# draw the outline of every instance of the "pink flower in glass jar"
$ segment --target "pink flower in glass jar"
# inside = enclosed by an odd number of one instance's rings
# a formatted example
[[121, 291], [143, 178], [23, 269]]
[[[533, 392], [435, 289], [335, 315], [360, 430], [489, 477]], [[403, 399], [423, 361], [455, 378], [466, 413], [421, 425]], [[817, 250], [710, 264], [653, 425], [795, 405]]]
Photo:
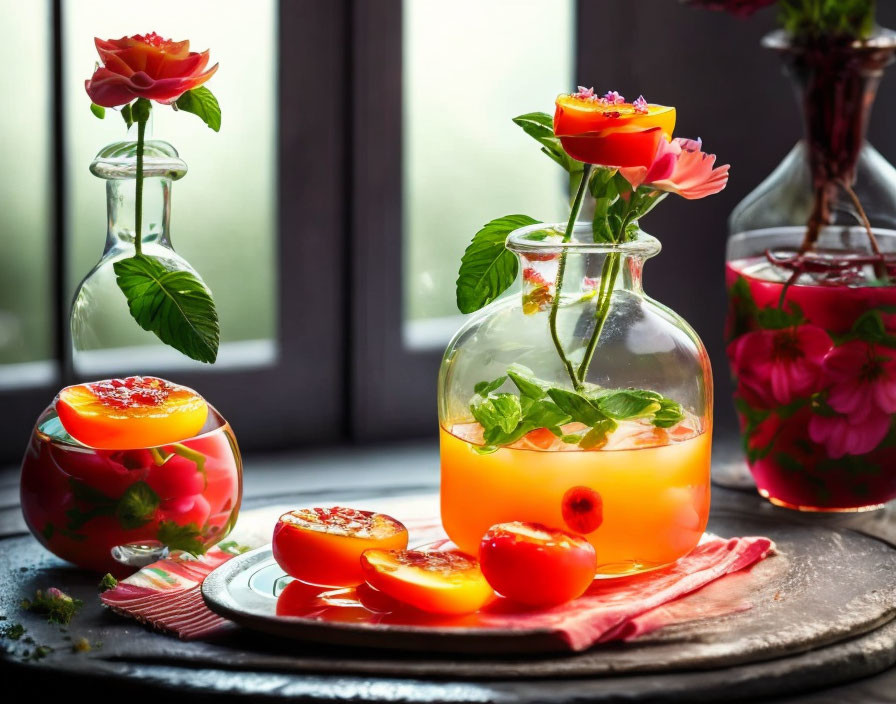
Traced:
[[832, 349], [832, 342], [825, 329], [812, 325], [802, 325], [778, 330], [763, 330], [746, 333], [731, 343], [728, 348], [728, 356], [739, 384], [761, 403], [769, 407], [788, 404], [797, 399], [808, 395], [818, 390], [824, 378], [821, 366], [825, 356]]
[[809, 435], [814, 442], [825, 445], [830, 455], [835, 458], [848, 454], [857, 455], [867, 453], [879, 445], [889, 430], [892, 416], [896, 411], [896, 356], [891, 350], [861, 341], [852, 341], [834, 349], [827, 355], [823, 363], [823, 370], [830, 384], [827, 399], [828, 406], [839, 415], [813, 415], [809, 425]]

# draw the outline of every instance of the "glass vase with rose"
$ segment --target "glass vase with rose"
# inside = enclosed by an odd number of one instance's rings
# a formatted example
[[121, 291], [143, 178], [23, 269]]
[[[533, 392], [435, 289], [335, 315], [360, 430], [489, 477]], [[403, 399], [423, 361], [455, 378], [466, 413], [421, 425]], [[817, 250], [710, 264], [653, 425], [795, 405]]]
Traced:
[[[568, 223], [543, 223], [525, 215], [511, 215], [491, 221], [475, 235], [462, 260], [457, 286], [457, 305], [464, 314], [479, 311], [459, 331], [446, 350], [439, 376], [439, 413], [441, 429], [441, 507], [444, 530], [461, 549], [475, 554], [482, 535], [494, 524], [526, 520], [585, 535], [597, 551], [599, 577], [630, 574], [673, 562], [697, 545], [708, 518], [713, 383], [707, 353], [693, 329], [674, 312], [645, 295], [642, 285], [643, 262], [660, 251], [660, 242], [641, 230], [639, 220], [671, 192], [692, 200], [720, 191], [727, 182], [728, 166], [717, 167], [698, 141], [672, 138], [676, 109], [648, 103], [641, 97], [631, 103], [612, 91], [601, 97], [581, 86], [577, 93], [558, 97], [554, 117], [534, 112], [513, 120], [568, 174], [574, 196]], [[495, 301], [522, 269], [522, 296]], [[592, 222], [577, 222], [588, 194], [595, 199]]]

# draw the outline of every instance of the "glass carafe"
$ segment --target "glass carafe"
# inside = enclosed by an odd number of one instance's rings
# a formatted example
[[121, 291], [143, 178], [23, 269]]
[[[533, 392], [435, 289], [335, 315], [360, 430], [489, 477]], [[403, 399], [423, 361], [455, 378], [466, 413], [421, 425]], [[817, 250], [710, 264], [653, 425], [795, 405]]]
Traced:
[[[673, 311], [648, 297], [641, 286], [644, 260], [660, 252], [660, 241], [640, 231], [632, 241], [616, 245], [595, 243], [590, 223], [578, 225], [570, 242], [562, 243], [563, 225], [534, 225], [514, 231], [505, 246], [517, 255], [522, 273], [523, 296], [505, 298], [472, 315], [447, 347], [439, 377], [439, 410], [441, 442], [441, 512], [445, 531], [462, 550], [476, 554], [481, 537], [492, 524], [510, 521], [529, 521], [584, 534], [597, 549], [600, 576], [615, 576], [655, 568], [674, 561], [695, 547], [706, 526], [710, 500], [709, 478], [712, 419], [712, 379], [707, 351], [691, 327]], [[530, 405], [576, 392], [579, 402], [605, 410], [607, 397], [623, 398], [627, 389], [636, 401], [663, 397], [679, 414], [665, 423], [647, 413], [610, 421], [599, 436], [568, 417], [554, 418], [558, 428], [530, 427], [523, 424], [498, 446], [491, 444], [481, 423], [481, 404], [517, 399], [525, 415]], [[596, 330], [598, 302], [610, 281], [609, 311], [601, 330]], [[577, 390], [556, 346], [560, 343], [570, 363], [586, 371]], [[556, 326], [550, 326], [558, 270], [564, 268], [562, 293], [556, 307]]]
[[[113, 371], [120, 374], [143, 374], [196, 364], [160, 341], [154, 334], [141, 328], [131, 315], [125, 296], [118, 286], [113, 266], [115, 262], [133, 256], [135, 251], [136, 142], [126, 141], [109, 145], [99, 152], [90, 167], [93, 174], [106, 180], [107, 212], [107, 232], [102, 258], [80, 283], [74, 298], [71, 314], [71, 339], [75, 374], [81, 378], [103, 378]], [[173, 269], [177, 268], [195, 272], [172, 248], [169, 229], [172, 183], [186, 174], [187, 167], [173, 146], [165, 142], [150, 140], [145, 143], [142, 221], [142, 250]]]
[[[890, 371], [889, 350], [896, 342], [889, 309], [896, 303], [896, 239], [896, 170], [864, 138], [880, 77], [896, 51], [896, 34], [880, 28], [869, 40], [851, 41], [826, 36], [798, 43], [780, 31], [767, 36], [763, 44], [779, 53], [793, 82], [804, 119], [805, 135], [774, 172], [739, 204], [730, 217], [726, 275], [730, 305], [726, 337], [746, 460], [760, 493], [779, 505], [806, 510], [858, 510], [876, 507], [896, 496], [896, 472], [889, 447], [893, 442], [889, 429], [896, 403], [875, 400], [874, 389], [888, 387]], [[716, 478], [723, 483], [738, 483], [743, 476], [731, 471]], [[850, 390], [868, 398], [846, 398]]]

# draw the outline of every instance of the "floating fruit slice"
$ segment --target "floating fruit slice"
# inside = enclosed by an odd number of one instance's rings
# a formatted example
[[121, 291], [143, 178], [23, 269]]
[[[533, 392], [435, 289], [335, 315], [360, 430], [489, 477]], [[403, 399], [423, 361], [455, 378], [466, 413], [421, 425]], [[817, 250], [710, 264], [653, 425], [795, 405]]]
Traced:
[[126, 449], [156, 447], [188, 439], [200, 432], [207, 418], [208, 408], [204, 399], [195, 391], [159, 378], [134, 376], [123, 379], [113, 379], [66, 387], [58, 395], [55, 404], [59, 419], [66, 431], [77, 441], [90, 447], [102, 449]]
[[578, 534], [585, 535], [592, 533], [599, 528], [603, 521], [603, 502], [599, 493], [590, 487], [582, 486], [575, 486], [566, 491], [561, 501], [561, 511], [564, 522], [568, 528]]
[[563, 531], [551, 529], [536, 523], [511, 522], [492, 526], [484, 536], [480, 545], [480, 562], [483, 575], [496, 592], [509, 599], [527, 605], [542, 607], [561, 604], [581, 596], [592, 582], [596, 569], [596, 554], [592, 545], [582, 537]]
[[360, 559], [367, 582], [376, 589], [404, 603], [426, 612], [441, 614], [463, 614], [477, 611], [494, 597], [493, 591], [485, 579], [475, 558], [458, 551], [427, 552], [412, 550], [367, 550]]
[[408, 533], [404, 525], [387, 515], [341, 507], [294, 510], [281, 516], [274, 530], [271, 549], [277, 562], [288, 574], [306, 583], [324, 586], [343, 587], [355, 586], [366, 581], [360, 560], [362, 553], [367, 549], [401, 550], [407, 547]]

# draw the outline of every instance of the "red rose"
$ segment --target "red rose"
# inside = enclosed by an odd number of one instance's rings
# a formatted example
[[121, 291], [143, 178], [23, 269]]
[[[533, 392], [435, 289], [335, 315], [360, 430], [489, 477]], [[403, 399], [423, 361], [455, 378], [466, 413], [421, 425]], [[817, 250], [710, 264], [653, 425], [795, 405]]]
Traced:
[[95, 44], [103, 65], [98, 67], [91, 78], [85, 82], [86, 91], [94, 104], [105, 107], [113, 107], [130, 103], [136, 98], [144, 98], [166, 104], [171, 104], [187, 91], [196, 88], [206, 82], [218, 68], [217, 64], [203, 73], [209, 59], [207, 51], [199, 53], [189, 51], [189, 41], [176, 42], [164, 39], [154, 32], [146, 35], [136, 35], [115, 40], [95, 39]]

